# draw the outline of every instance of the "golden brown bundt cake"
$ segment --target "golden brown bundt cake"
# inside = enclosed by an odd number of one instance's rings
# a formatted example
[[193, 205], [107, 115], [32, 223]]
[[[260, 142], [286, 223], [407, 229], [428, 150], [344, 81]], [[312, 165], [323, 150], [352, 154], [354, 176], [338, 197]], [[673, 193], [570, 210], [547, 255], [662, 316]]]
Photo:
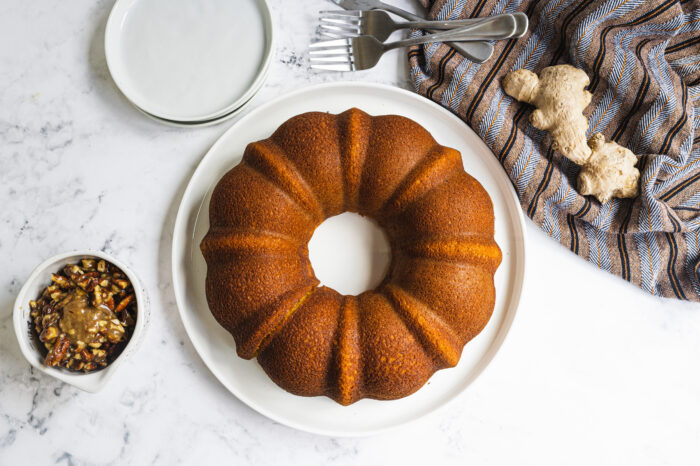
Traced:
[[[459, 152], [439, 145], [426, 130], [412, 120], [394, 115], [373, 117], [355, 108], [338, 115], [316, 112], [299, 115], [285, 122], [269, 139], [248, 144], [241, 163], [226, 174], [215, 187], [210, 204], [210, 230], [200, 245], [208, 266], [206, 292], [210, 310], [219, 323], [233, 335], [239, 356], [248, 359], [255, 357], [272, 380], [291, 393], [306, 396], [326, 395], [345, 406], [362, 398], [393, 399], [407, 396], [421, 387], [436, 370], [457, 365], [464, 345], [481, 331], [490, 319], [495, 300], [493, 276], [501, 260], [501, 252], [494, 240], [494, 219], [491, 199], [481, 185], [464, 171]], [[348, 297], [318, 283], [309, 261], [307, 244], [317, 226], [326, 219], [348, 210], [374, 219], [387, 233], [392, 250], [390, 271], [377, 289]]]

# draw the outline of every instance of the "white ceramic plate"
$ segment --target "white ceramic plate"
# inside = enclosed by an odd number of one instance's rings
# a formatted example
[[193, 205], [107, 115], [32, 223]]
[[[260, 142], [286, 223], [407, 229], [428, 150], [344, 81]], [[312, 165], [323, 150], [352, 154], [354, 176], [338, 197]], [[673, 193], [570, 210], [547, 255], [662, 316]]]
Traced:
[[[502, 343], [514, 318], [524, 281], [525, 251], [525, 230], [523, 216], [512, 185], [495, 157], [474, 132], [453, 114], [438, 105], [411, 92], [383, 85], [359, 83], [337, 83], [309, 87], [280, 97], [253, 111], [234, 124], [213, 146], [200, 162], [184, 194], [175, 224], [173, 242], [173, 282], [181, 318], [194, 346], [209, 369], [232, 393], [255, 410], [276, 421], [305, 431], [334, 436], [356, 436], [374, 433], [414, 420], [443, 406], [461, 393], [487, 366]], [[345, 408], [324, 397], [303, 398], [287, 393], [270, 380], [256, 361], [243, 360], [236, 355], [234, 339], [213, 319], [206, 302], [205, 291], [206, 265], [198, 246], [208, 229], [208, 206], [210, 191], [220, 178], [241, 160], [244, 149], [249, 142], [266, 138], [282, 123], [294, 115], [309, 111], [341, 112], [352, 107], [357, 107], [373, 115], [396, 114], [411, 118], [428, 129], [439, 143], [461, 151], [466, 170], [481, 182], [493, 200], [496, 220], [496, 239], [503, 252], [503, 261], [495, 276], [497, 298], [493, 316], [481, 334], [467, 344], [457, 367], [437, 372], [424, 387], [411, 396], [395, 401], [362, 400]], [[327, 270], [332, 264], [324, 263], [322, 267]], [[336, 222], [336, 227], [342, 228], [342, 222]]]
[[[203, 127], [216, 125], [224, 122], [240, 114], [243, 110], [247, 108], [255, 96], [254, 94], [250, 99], [243, 103], [241, 106], [234, 109], [227, 113], [211, 119], [195, 121], [179, 121], [163, 119], [151, 114], [137, 106], [134, 107], [143, 114], [153, 120], [171, 126], [183, 128]], [[269, 66], [264, 72], [265, 79], [269, 73]], [[259, 87], [254, 90], [256, 94], [261, 87], [263, 83], [261, 82]]]
[[209, 120], [228, 114], [248, 101], [262, 87], [273, 53], [273, 30], [270, 12], [265, 0], [117, 0], [108, 19], [105, 34], [105, 51], [108, 67], [117, 86], [132, 103], [147, 113], [162, 119], [183, 122]]

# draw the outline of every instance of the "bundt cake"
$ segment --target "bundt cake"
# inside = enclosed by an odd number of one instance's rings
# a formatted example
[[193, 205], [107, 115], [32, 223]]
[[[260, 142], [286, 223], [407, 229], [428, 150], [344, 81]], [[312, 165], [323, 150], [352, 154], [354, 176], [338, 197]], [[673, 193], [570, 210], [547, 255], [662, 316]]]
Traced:
[[[255, 357], [272, 380], [291, 393], [306, 396], [326, 395], [345, 406], [362, 398], [395, 399], [409, 395], [422, 386], [435, 371], [458, 364], [463, 347], [483, 329], [492, 314], [495, 298], [493, 276], [501, 260], [501, 252], [494, 240], [494, 217], [491, 199], [479, 183], [464, 171], [460, 153], [439, 145], [425, 129], [408, 118], [390, 115], [373, 117], [355, 108], [338, 115], [318, 112], [305, 113], [287, 120], [269, 139], [248, 144], [242, 160], [217, 183], [210, 202], [210, 229], [200, 246], [207, 263], [206, 294], [212, 315], [235, 339], [238, 356], [248, 359]], [[327, 218], [348, 211], [372, 218], [385, 230], [392, 249], [392, 261], [386, 277], [376, 289], [351, 297], [319, 284], [309, 261], [307, 244], [317, 226]]]

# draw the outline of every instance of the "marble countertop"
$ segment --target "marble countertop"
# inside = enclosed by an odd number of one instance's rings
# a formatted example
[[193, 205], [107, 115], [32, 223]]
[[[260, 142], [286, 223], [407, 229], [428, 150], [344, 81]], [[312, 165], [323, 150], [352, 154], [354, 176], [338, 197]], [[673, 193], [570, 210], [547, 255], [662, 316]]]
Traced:
[[[170, 275], [171, 238], [174, 218], [185, 185], [203, 154], [232, 123], [201, 129], [174, 129], [146, 119], [121, 96], [108, 75], [103, 50], [104, 25], [113, 1], [6, 0], [0, 3], [0, 320], [0, 465], [219, 464], [257, 465], [364, 464], [611, 464], [696, 464], [700, 455], [700, 313], [697, 305], [653, 297], [579, 259], [528, 223], [528, 278], [520, 310], [506, 342], [489, 368], [456, 402], [418, 422], [378, 436], [358, 439], [327, 438], [296, 431], [266, 419], [236, 400], [207, 370], [191, 345], [176, 311]], [[11, 326], [12, 303], [25, 278], [40, 261], [61, 251], [88, 248], [103, 249], [134, 267], [149, 290], [153, 318], [144, 344], [100, 394], [87, 394], [34, 371], [22, 357]], [[327, 0], [270, 1], [278, 31], [277, 54], [266, 87], [255, 97], [250, 110], [286, 91], [321, 81], [364, 80], [410, 88], [404, 54], [393, 51], [373, 72], [311, 75], [304, 52], [315, 28], [315, 11], [329, 7]]]

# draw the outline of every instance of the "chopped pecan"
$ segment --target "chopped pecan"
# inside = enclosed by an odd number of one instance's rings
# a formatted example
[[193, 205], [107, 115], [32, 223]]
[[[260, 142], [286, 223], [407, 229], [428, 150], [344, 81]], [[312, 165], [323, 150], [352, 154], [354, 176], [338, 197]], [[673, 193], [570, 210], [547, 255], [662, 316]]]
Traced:
[[48, 314], [42, 317], [41, 322], [41, 324], [43, 328], [47, 328], [52, 325], [58, 320], [59, 316], [57, 313], [51, 313], [53, 314]]
[[135, 297], [133, 294], [129, 295], [122, 299], [114, 310], [115, 313], [118, 313], [125, 309], [132, 301]]
[[54, 282], [61, 288], [68, 288], [70, 285], [70, 281], [65, 277], [61, 275], [53, 274], [51, 274], [51, 278], [53, 282]]
[[93, 259], [87, 259], [87, 258], [81, 260], [81, 264], [83, 269], [86, 270], [91, 270], [95, 268], [95, 260]]
[[59, 334], [58, 329], [56, 326], [45, 327], [39, 338], [41, 342], [49, 342], [57, 338]]
[[103, 300], [103, 304], [109, 309], [112, 311], [113, 311], [115, 306], [113, 297], [111, 296], [110, 296]]
[[59, 364], [65, 357], [67, 352], [70, 347], [70, 341], [65, 334], [61, 334], [58, 339], [52, 350], [47, 355], [44, 363], [48, 366], [55, 366]]
[[129, 282], [126, 280], [117, 278], [114, 281], [118, 287], [122, 289], [126, 289], [129, 285]]

